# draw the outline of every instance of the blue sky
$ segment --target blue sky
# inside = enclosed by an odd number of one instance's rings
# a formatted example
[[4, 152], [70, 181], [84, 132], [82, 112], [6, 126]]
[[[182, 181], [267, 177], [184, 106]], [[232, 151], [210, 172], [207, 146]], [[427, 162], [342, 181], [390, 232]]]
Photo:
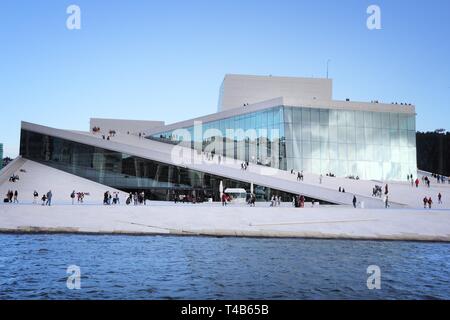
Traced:
[[[334, 79], [334, 99], [394, 101], [414, 103], [417, 107], [417, 126], [419, 130], [450, 129], [450, 0], [398, 0], [314, 0], [270, 0], [185, 1], [113, 0], [3, 0], [0, 4], [0, 142], [4, 142], [6, 155], [17, 156], [21, 120], [57, 127], [87, 130], [90, 117], [163, 120], [169, 123], [215, 112], [220, 84], [225, 73], [325, 77], [327, 59], [331, 59], [330, 77]], [[76, 3], [81, 9], [81, 30], [67, 30], [66, 25], [66, 7]], [[367, 7], [372, 4], [380, 5], [382, 30], [367, 30]]]

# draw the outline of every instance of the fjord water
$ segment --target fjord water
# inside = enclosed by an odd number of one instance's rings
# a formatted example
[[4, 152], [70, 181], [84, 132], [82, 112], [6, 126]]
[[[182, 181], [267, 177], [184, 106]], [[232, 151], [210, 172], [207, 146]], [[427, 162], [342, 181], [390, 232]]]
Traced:
[[[65, 235], [23, 235], [1, 234], [0, 239], [0, 299], [450, 299], [450, 244], [442, 243], [285, 239], [218, 238], [206, 237]], [[67, 267], [75, 264], [81, 269], [81, 290], [67, 290]], [[381, 268], [381, 290], [371, 290], [367, 289], [367, 268], [372, 264]]]

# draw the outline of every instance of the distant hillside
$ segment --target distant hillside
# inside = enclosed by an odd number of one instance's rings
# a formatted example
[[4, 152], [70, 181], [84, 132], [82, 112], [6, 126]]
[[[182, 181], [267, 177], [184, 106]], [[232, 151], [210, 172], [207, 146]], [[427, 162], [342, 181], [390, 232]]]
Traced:
[[417, 157], [418, 169], [447, 176], [450, 176], [450, 132], [445, 133], [425, 132], [417, 132], [416, 135]]

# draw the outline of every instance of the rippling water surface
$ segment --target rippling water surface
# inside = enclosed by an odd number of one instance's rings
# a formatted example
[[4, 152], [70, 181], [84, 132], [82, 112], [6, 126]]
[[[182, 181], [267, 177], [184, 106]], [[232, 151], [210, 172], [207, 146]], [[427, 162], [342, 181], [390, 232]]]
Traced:
[[[245, 299], [450, 299], [450, 244], [436, 243], [354, 241], [290, 239], [266, 239], [151, 236], [147, 237], [67, 235], [10, 235], [2, 234], [0, 238], [0, 299]], [[66, 286], [67, 275], [66, 271], [69, 264], [81, 267], [81, 290], [69, 290]], [[367, 290], [367, 268], [370, 264], [381, 267], [381, 290]]]

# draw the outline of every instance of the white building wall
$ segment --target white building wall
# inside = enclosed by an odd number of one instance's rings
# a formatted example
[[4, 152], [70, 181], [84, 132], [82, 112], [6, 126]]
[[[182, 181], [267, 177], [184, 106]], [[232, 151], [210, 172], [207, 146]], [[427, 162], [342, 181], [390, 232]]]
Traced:
[[309, 78], [287, 77], [260, 76], [240, 75], [226, 75], [222, 84], [220, 91], [218, 111], [222, 111], [234, 108], [242, 107], [246, 104], [252, 104], [279, 97], [294, 99], [327, 101], [332, 99], [332, 79]]

